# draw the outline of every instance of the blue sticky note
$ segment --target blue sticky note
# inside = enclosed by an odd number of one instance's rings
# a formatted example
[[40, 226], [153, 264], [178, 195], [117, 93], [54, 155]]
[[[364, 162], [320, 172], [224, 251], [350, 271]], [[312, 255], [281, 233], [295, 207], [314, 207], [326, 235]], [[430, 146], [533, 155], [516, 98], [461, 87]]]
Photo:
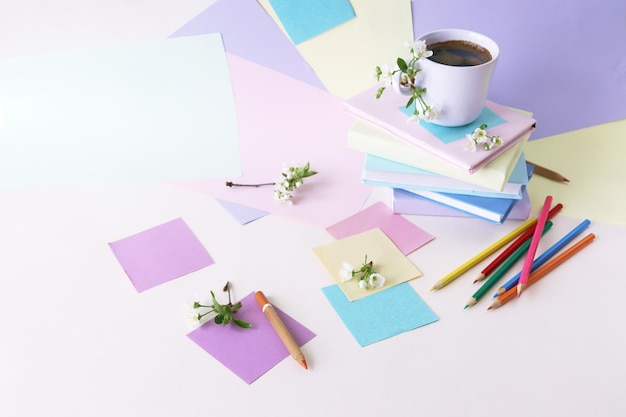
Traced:
[[405, 282], [369, 296], [350, 302], [337, 284], [322, 288], [322, 291], [350, 332], [361, 346], [365, 346], [417, 328], [435, 322], [438, 318], [413, 289], [410, 284]]
[[293, 42], [298, 44], [316, 36], [341, 24], [355, 17], [355, 13], [349, 0], [270, 0], [270, 4]]
[[[506, 120], [501, 117], [487, 107], [484, 107], [479, 116], [475, 121], [463, 126], [453, 127], [447, 127], [438, 125], [420, 120], [420, 126], [444, 143], [448, 144], [466, 137], [466, 134], [471, 133], [477, 128], [486, 123], [489, 129], [506, 122]], [[412, 115], [415, 107], [413, 105], [408, 107], [402, 106], [399, 109], [409, 117]]]

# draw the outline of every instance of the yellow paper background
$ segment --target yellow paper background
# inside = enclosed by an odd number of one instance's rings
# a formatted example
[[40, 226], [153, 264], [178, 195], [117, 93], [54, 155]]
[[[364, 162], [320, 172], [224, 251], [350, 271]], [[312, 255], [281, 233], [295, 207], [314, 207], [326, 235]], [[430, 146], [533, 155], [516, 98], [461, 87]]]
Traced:
[[570, 180], [566, 185], [535, 175], [531, 178], [528, 190], [534, 210], [539, 210], [546, 195], [553, 195], [555, 204], [561, 202], [564, 206], [561, 214], [582, 219], [587, 218], [594, 221], [626, 225], [626, 119], [619, 121], [591, 127], [532, 141], [527, 144], [525, 153], [527, 160], [558, 172]]
[[[297, 45], [296, 48], [313, 69], [329, 91], [341, 98], [346, 99], [376, 84], [376, 80], [370, 76], [377, 65], [387, 64], [394, 65], [398, 57], [409, 58], [409, 50], [403, 45], [404, 41], [413, 41], [413, 26], [410, 0], [388, 0], [382, 1], [360, 0], [351, 0], [356, 17], [330, 30]], [[286, 33], [279, 19], [268, 0], [257, 0], [260, 4], [282, 30]]]
[[[420, 271], [393, 243], [378, 227], [368, 231], [353, 235], [312, 249], [318, 259], [349, 300], [353, 301], [384, 290], [422, 275]], [[384, 276], [386, 280], [383, 288], [366, 290], [362, 289], [358, 286], [358, 278], [356, 277], [349, 281], [342, 283], [339, 273], [343, 262], [349, 262], [357, 271], [362, 265], [366, 254], [369, 261], [373, 261], [374, 270]]]

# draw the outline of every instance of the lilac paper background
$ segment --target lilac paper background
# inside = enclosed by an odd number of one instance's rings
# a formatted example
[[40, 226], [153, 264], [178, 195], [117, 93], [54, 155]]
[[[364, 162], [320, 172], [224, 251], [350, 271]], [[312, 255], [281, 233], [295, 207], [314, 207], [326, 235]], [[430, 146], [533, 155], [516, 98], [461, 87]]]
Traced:
[[[250, 384], [281, 361], [290, 355], [254, 298], [254, 292], [241, 299], [242, 306], [236, 313], [237, 318], [251, 323], [252, 327], [248, 329], [242, 329], [234, 325], [223, 326], [217, 325], [211, 321], [188, 334], [188, 337], [246, 382]], [[315, 334], [275, 306], [273, 306], [298, 345], [302, 346], [313, 338]], [[301, 366], [295, 362], [293, 366]]]
[[222, 36], [225, 50], [231, 54], [239, 56], [287, 75], [326, 91], [322, 83], [312, 69], [293, 44], [256, 0], [219, 0], [170, 36], [175, 37], [220, 32]]
[[163, 283], [210, 265], [215, 262], [183, 219], [179, 218], [166, 223], [138, 233], [117, 241], [108, 244], [138, 292], [143, 291]]
[[624, 0], [573, 1], [551, 0], [531, 0], [519, 2], [504, 2], [500, 0], [478, 0], [474, 1], [454, 0], [412, 0], [412, 8], [415, 36], [437, 29], [455, 27], [478, 31], [494, 39], [500, 46], [501, 52], [491, 85], [489, 99], [510, 106], [533, 112], [538, 125], [530, 140], [626, 118], [626, 4]]

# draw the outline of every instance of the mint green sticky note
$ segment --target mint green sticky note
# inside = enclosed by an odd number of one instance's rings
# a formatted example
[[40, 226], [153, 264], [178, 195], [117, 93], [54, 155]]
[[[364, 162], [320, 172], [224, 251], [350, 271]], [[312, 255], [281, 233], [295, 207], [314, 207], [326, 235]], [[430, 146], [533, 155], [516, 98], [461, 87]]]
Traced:
[[329, 30], [355, 17], [355, 13], [349, 0], [269, 0], [272, 7], [294, 44], [298, 44]]
[[350, 303], [337, 284], [322, 288], [322, 291], [350, 332], [362, 347], [420, 327], [434, 322], [439, 319], [407, 282], [351, 302]]

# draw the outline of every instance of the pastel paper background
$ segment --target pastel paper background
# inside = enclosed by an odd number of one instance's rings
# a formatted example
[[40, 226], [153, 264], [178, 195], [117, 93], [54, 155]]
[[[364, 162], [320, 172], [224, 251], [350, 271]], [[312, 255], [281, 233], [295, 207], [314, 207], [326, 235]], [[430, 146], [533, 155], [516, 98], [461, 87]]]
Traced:
[[214, 260], [181, 217], [108, 244], [138, 292], [141, 292], [163, 283], [169, 281], [213, 264]]
[[423, 301], [408, 283], [403, 283], [396, 286], [362, 299], [350, 302], [337, 285], [323, 287], [322, 291], [352, 335], [362, 347], [397, 335], [437, 321], [438, 317], [434, 313]]
[[300, 0], [296, 2], [289, 0], [270, 0], [270, 4], [280, 20], [282, 25], [287, 32], [294, 43], [299, 44], [349, 20], [354, 18], [354, 12], [349, 0]]
[[[321, 246], [314, 247], [312, 251], [330, 276], [339, 286], [349, 300], [354, 301], [386, 290], [401, 283], [422, 276], [421, 272], [393, 243], [378, 227], [358, 234], [349, 236]], [[357, 276], [346, 282], [341, 282], [339, 271], [343, 262], [349, 262], [357, 271], [362, 266], [366, 254], [368, 261], [373, 261], [374, 270], [384, 276], [386, 280], [383, 287], [366, 290], [359, 288]]]
[[[371, 75], [377, 65], [396, 63], [397, 56], [407, 56], [409, 51], [402, 43], [412, 38], [411, 5], [408, 0], [388, 0], [381, 2], [366, 0], [351, 0], [356, 17], [297, 46], [299, 52], [314, 70], [325, 86], [330, 92], [344, 99], [352, 96], [374, 85], [376, 81]], [[280, 21], [268, 0], [257, 0], [280, 27]]]
[[277, 71], [321, 89], [326, 89], [317, 75], [286, 35], [275, 23], [256, 0], [218, 0], [171, 35], [175, 37], [219, 32], [222, 36], [225, 50], [230, 53]]
[[417, 226], [402, 216], [393, 213], [389, 207], [383, 202], [377, 202], [345, 219], [326, 228], [327, 231], [336, 239], [340, 239], [363, 232], [378, 227], [385, 233], [405, 256], [427, 243], [431, 241], [434, 237]]
[[601, 0], [594, 2], [576, 0], [565, 3], [558, 0], [532, 0], [521, 2], [505, 2], [494, 0], [463, 1], [459, 0], [413, 0], [412, 7], [414, 33], [416, 37], [429, 31], [446, 27], [457, 27], [478, 31], [494, 39], [500, 46], [501, 53], [490, 87], [489, 99], [510, 106], [531, 111], [539, 123], [530, 140], [626, 118], [626, 5], [623, 0]]
[[240, 173], [239, 151], [235, 107], [229, 74], [220, 34], [205, 35], [46, 55], [17, 58], [0, 62], [0, 142], [3, 148], [0, 154], [0, 188], [87, 185], [113, 182], [156, 181], [205, 178]]
[[[233, 325], [221, 326], [211, 321], [189, 333], [188, 337], [248, 384], [253, 382], [285, 358], [290, 357], [289, 353], [254, 298], [254, 292], [241, 299], [242, 307], [236, 312], [237, 318], [252, 323], [252, 328], [243, 329]], [[313, 338], [315, 334], [274, 305], [275, 310], [293, 337], [297, 344], [301, 347]], [[294, 366], [301, 366], [294, 362]]]
[[246, 224], [253, 221], [263, 217], [269, 214], [268, 212], [256, 209], [256, 208], [246, 206], [228, 201], [218, 199], [217, 201], [222, 205], [227, 212], [241, 224]]
[[528, 143], [525, 153], [528, 160], [550, 168], [560, 173], [570, 180], [568, 184], [558, 183], [534, 174], [527, 189], [534, 209], [539, 210], [546, 195], [553, 195], [554, 201], [564, 204], [561, 214], [578, 218], [588, 218], [593, 221], [611, 223], [626, 226], [626, 198], [624, 183], [626, 176], [626, 165], [623, 160], [626, 153], [626, 119], [600, 125], [561, 134]]
[[[244, 59], [228, 54], [239, 123], [239, 140], [241, 151], [242, 176], [225, 177], [215, 180], [178, 182], [177, 185], [209, 194], [219, 199], [252, 207], [294, 220], [325, 227], [354, 213], [360, 209], [373, 188], [360, 183], [362, 153], [347, 148], [346, 141], [353, 119], [343, 112], [342, 100], [326, 92]], [[304, 179], [304, 185], [294, 192], [294, 206], [280, 205], [274, 198], [272, 186], [258, 187], [225, 187], [225, 181], [251, 184], [273, 182], [280, 178], [284, 164], [294, 162], [303, 164], [308, 161], [317, 175]]]

